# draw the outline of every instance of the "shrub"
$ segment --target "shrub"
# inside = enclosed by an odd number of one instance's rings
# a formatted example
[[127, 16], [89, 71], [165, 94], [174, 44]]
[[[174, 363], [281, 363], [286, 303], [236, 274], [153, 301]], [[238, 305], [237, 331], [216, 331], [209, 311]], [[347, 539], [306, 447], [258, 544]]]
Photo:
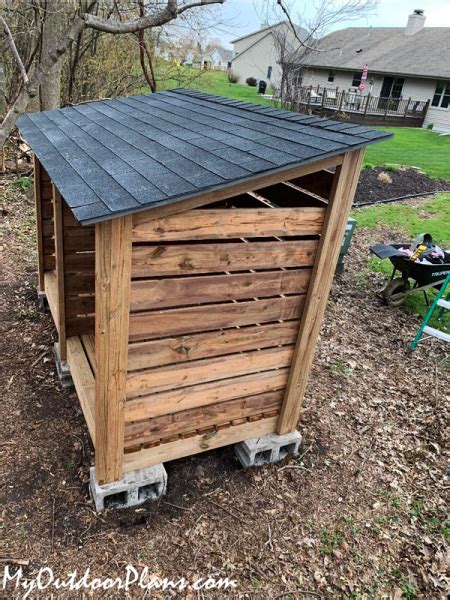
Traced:
[[247, 86], [248, 85], [252, 87], [256, 87], [257, 85], [257, 81], [254, 77], [250, 77], [246, 79]]
[[239, 80], [239, 75], [238, 75], [232, 71], [229, 71], [228, 74], [228, 81], [231, 83], [237, 83]]
[[427, 126], [427, 128], [428, 130], [432, 130], [434, 126], [434, 123], [429, 123]]
[[392, 184], [392, 179], [390, 175], [387, 172], [383, 171], [379, 173], [377, 177], [377, 180], [384, 184]]

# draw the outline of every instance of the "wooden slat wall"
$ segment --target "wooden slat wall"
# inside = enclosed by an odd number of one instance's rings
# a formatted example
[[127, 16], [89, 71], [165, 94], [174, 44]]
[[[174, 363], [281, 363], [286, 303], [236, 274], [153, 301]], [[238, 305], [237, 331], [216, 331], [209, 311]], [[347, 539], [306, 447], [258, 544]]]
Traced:
[[[246, 194], [217, 205], [153, 219], [151, 212], [135, 215], [133, 222], [132, 277], [131, 285], [127, 390], [125, 413], [125, 451], [129, 453], [218, 430], [264, 419], [269, 423], [279, 413], [292, 358], [292, 354], [325, 214], [325, 208], [310, 196], [288, 185], [260, 191], [255, 195]], [[71, 256], [71, 268], [89, 268], [90, 256]], [[283, 208], [272, 207], [282, 191], [285, 195]], [[76, 283], [81, 290], [89, 283], [86, 279]]]
[[66, 205], [63, 212], [64, 230], [64, 259], [66, 306], [66, 327], [68, 336], [75, 336], [94, 333], [95, 324], [95, 279], [94, 274], [95, 252], [95, 226], [81, 226]]
[[39, 165], [40, 173], [40, 187], [41, 207], [42, 245], [43, 259], [42, 257], [43, 272], [50, 271], [55, 269], [55, 252], [54, 229], [54, 220], [52, 200], [52, 187], [50, 179], [48, 175], [38, 161], [35, 162]]

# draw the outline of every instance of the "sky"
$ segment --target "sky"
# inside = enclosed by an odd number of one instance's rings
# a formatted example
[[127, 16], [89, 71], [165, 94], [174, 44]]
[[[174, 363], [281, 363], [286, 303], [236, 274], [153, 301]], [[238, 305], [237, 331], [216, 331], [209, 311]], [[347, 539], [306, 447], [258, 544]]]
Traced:
[[[350, 26], [399, 27], [405, 26], [409, 15], [415, 9], [423, 9], [426, 17], [426, 26], [441, 27], [450, 27], [450, 0], [379, 0], [378, 7], [371, 16], [348, 22], [342, 22], [330, 29], [339, 29]], [[246, 34], [259, 29], [261, 23], [265, 21], [265, 14], [264, 7], [268, 4], [276, 5], [276, 0], [226, 0], [220, 9], [225, 23], [214, 32], [214, 36], [221, 39], [226, 47], [232, 47], [231, 41]], [[287, 0], [286, 4], [292, 6], [291, 15], [295, 21], [300, 22], [298, 16], [303, 13], [310, 17], [313, 12], [314, 0]]]

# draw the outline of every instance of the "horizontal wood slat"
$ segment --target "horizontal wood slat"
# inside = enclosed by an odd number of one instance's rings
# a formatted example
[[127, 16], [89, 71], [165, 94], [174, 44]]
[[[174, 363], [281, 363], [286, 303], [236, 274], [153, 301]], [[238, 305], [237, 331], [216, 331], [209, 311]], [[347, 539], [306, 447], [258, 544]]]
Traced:
[[167, 279], [135, 280], [131, 282], [131, 311], [147, 310], [165, 307], [216, 302], [233, 300], [273, 296], [284, 294], [300, 294], [306, 292], [311, 274], [311, 268], [305, 268], [296, 270], [265, 272], [198, 276]]
[[209, 405], [213, 405], [220, 402], [281, 389], [286, 386], [289, 368], [282, 368], [276, 370], [259, 372], [232, 378], [156, 393], [127, 401], [125, 407], [125, 422], [139, 421], [145, 419]]
[[54, 234], [54, 224], [52, 219], [43, 219], [42, 224], [42, 231], [44, 236], [52, 238]]
[[71, 252], [95, 251], [95, 229], [91, 228], [73, 227], [75, 228], [66, 228], [64, 232], [64, 249], [66, 253]]
[[138, 214], [134, 216], [133, 237], [133, 242], [192, 240], [281, 236], [296, 236], [318, 234], [322, 228], [324, 217], [324, 209], [318, 208], [296, 208], [278, 209], [274, 211], [263, 209], [215, 209], [207, 210], [199, 209], [158, 219], [151, 219], [151, 214]]
[[230, 355], [187, 362], [181, 365], [172, 365], [134, 373], [128, 375], [126, 384], [127, 398], [131, 398], [152, 392], [157, 392], [176, 387], [183, 387], [206, 382], [229, 378], [231, 376], [238, 376], [250, 373], [288, 366], [292, 358], [293, 346], [286, 346], [235, 354]]
[[69, 297], [73, 296], [77, 296], [78, 294], [91, 293], [93, 294], [95, 289], [95, 275], [92, 273], [80, 273], [75, 276], [70, 274], [65, 277], [66, 296]]
[[297, 319], [301, 314], [305, 296], [290, 296], [290, 297], [225, 304], [208, 305], [143, 313], [131, 313], [130, 318], [130, 341], [135, 341], [196, 332], [268, 322], [272, 321]]
[[209, 357], [230, 354], [234, 352], [246, 351], [294, 343], [299, 329], [297, 320], [280, 323], [223, 330], [151, 341], [134, 343], [129, 345], [128, 358], [128, 368], [129, 372], [136, 370], [199, 359]]
[[74, 317], [80, 315], [84, 315], [95, 314], [95, 295], [89, 296], [77, 296], [69, 298], [66, 298], [66, 317]]
[[123, 464], [123, 468], [125, 472], [132, 471], [141, 468], [187, 456], [192, 455], [235, 443], [258, 436], [269, 434], [275, 432], [277, 421], [277, 417], [272, 417], [253, 422], [248, 422], [225, 429], [219, 430], [213, 434], [199, 435], [185, 439], [181, 439], [168, 443], [136, 452], [125, 454]]
[[237, 243], [185, 245], [143, 247], [139, 246], [133, 246], [132, 259], [132, 277], [150, 277], [156, 275], [169, 275], [218, 272], [225, 271], [236, 271], [254, 269], [266, 269], [284, 267], [313, 266], [318, 240], [301, 240], [301, 241]]
[[76, 336], [85, 334], [89, 334], [93, 333], [95, 325], [95, 318], [92, 316], [83, 317], [85, 316], [81, 316], [77, 317], [71, 317], [66, 319], [66, 326], [67, 336]]
[[44, 255], [43, 262], [45, 271], [52, 271], [54, 270], [56, 265], [55, 256], [53, 255]]
[[131, 447], [137, 444], [148, 443], [155, 440], [194, 431], [198, 428], [230, 422], [235, 419], [245, 418], [254, 415], [279, 409], [283, 398], [283, 389], [278, 391], [270, 392], [224, 402], [213, 405], [185, 411], [135, 423], [128, 423], [125, 429], [125, 447]]
[[41, 203], [42, 209], [42, 218], [45, 219], [52, 220], [53, 218], [53, 207], [51, 199], [51, 195], [50, 198], [44, 199], [43, 198]]

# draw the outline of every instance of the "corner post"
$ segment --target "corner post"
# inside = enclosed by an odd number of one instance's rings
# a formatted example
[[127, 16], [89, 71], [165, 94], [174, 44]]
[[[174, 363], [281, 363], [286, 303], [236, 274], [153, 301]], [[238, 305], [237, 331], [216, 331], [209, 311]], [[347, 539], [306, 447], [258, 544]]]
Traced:
[[95, 465], [96, 477], [99, 484], [120, 480], [123, 475], [124, 431], [124, 413], [126, 397], [126, 381], [128, 357], [129, 317], [131, 274], [132, 234], [132, 216], [128, 215], [96, 224], [95, 235], [95, 351], [96, 355], [95, 440]]
[[54, 216], [55, 255], [55, 266], [58, 296], [57, 299], [57, 327], [59, 339], [59, 356], [61, 361], [67, 361], [66, 324], [65, 282], [64, 263], [64, 239], [63, 216], [63, 200], [57, 188], [52, 183], [52, 192]]
[[35, 207], [37, 243], [38, 280], [38, 292], [45, 292], [44, 273], [44, 259], [43, 236], [43, 224], [41, 188], [41, 167], [40, 162], [35, 154], [33, 159], [34, 171], [34, 185]]
[[277, 426], [277, 432], [280, 436], [296, 429], [304, 396], [325, 309], [332, 283], [348, 217], [355, 193], [364, 154], [364, 149], [346, 153], [342, 165], [337, 167], [315, 261], [302, 316], [285, 394]]

